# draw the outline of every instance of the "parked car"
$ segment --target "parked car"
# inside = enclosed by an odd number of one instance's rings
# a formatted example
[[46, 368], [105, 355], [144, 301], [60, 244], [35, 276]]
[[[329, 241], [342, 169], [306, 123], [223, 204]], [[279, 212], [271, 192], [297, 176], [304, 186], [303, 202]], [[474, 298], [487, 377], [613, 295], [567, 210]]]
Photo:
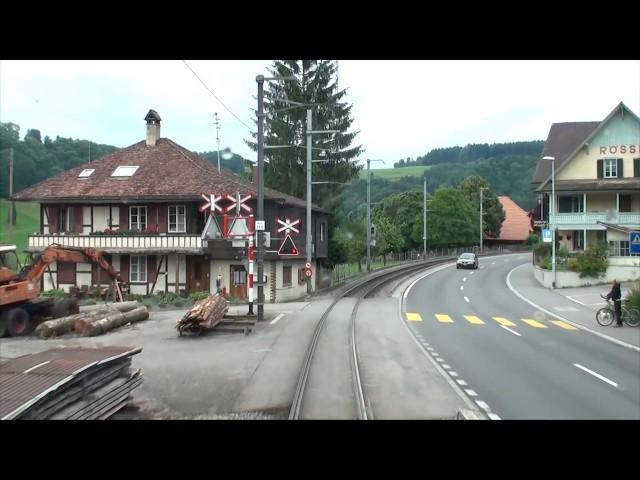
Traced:
[[477, 255], [474, 253], [462, 253], [459, 257], [456, 263], [456, 269], [465, 268], [469, 268], [478, 269], [479, 264]]

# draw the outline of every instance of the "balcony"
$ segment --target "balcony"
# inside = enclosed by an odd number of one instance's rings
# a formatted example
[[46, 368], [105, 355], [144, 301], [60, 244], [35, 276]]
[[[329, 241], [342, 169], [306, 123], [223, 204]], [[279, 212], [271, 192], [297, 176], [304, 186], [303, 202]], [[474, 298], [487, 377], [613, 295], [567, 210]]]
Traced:
[[612, 223], [617, 225], [633, 227], [640, 226], [640, 212], [624, 213], [620, 213], [616, 211], [608, 213], [601, 212], [571, 213], [559, 213], [551, 216], [551, 224], [555, 225], [559, 228], [587, 228], [596, 226], [598, 222]]
[[85, 235], [63, 234], [36, 234], [29, 235], [27, 251], [32, 252], [39, 252], [51, 244], [55, 243], [70, 247], [93, 248], [99, 249], [105, 252], [114, 254], [121, 253], [189, 253], [193, 254], [204, 253], [203, 242], [200, 235], [182, 234], [129, 235]]

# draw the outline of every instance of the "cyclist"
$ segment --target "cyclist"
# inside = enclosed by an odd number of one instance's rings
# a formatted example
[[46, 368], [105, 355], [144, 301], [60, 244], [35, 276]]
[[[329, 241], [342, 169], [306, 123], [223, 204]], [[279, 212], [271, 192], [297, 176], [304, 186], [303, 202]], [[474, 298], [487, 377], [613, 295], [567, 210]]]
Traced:
[[620, 284], [614, 279], [613, 279], [611, 291], [605, 297], [608, 301], [610, 298], [614, 302], [616, 321], [616, 325], [614, 325], [614, 328], [622, 327], [621, 297], [621, 291]]

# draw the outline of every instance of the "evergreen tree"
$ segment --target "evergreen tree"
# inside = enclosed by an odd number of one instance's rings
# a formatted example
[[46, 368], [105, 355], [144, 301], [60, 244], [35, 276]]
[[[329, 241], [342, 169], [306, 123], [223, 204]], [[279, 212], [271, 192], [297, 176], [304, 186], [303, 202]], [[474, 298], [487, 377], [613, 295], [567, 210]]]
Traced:
[[[265, 85], [264, 104], [265, 119], [264, 126], [265, 145], [290, 145], [290, 148], [265, 149], [265, 185], [303, 199], [306, 195], [306, 107], [287, 103], [282, 100], [312, 105], [312, 130], [337, 130], [341, 133], [333, 135], [317, 134], [312, 136], [313, 158], [327, 160], [329, 162], [313, 164], [312, 176], [314, 181], [348, 182], [355, 177], [361, 167], [356, 164], [356, 159], [363, 152], [362, 145], [352, 145], [358, 132], [348, 132], [353, 120], [351, 116], [352, 106], [344, 102], [346, 90], [339, 90], [336, 83], [336, 65], [333, 60], [279, 60], [274, 62], [270, 72], [273, 76], [295, 77], [295, 81], [269, 82]], [[313, 202], [334, 211], [341, 186], [334, 184], [313, 186]], [[252, 149], [257, 150], [256, 141], [246, 141]]]

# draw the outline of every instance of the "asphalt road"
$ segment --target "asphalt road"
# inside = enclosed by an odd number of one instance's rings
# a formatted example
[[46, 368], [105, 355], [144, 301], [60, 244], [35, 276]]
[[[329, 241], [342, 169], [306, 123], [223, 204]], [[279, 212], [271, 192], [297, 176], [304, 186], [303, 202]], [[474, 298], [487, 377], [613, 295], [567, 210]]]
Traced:
[[517, 297], [507, 287], [505, 279], [510, 270], [517, 266], [531, 261], [529, 255], [517, 254], [505, 256], [481, 258], [479, 270], [457, 270], [453, 265], [434, 271], [414, 284], [408, 291], [403, 306], [405, 319], [434, 358], [465, 391], [468, 396], [493, 419], [640, 419], [640, 353], [618, 345], [548, 316]]

